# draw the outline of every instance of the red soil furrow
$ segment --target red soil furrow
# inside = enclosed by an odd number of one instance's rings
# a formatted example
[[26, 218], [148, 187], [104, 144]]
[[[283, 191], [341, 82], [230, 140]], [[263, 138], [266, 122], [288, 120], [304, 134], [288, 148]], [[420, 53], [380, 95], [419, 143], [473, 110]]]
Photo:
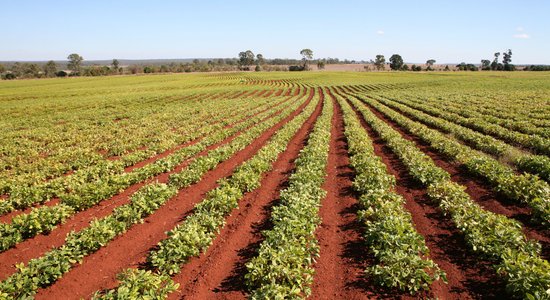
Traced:
[[261, 91], [254, 96], [258, 97], [261, 97], [267, 92], [269, 91], [267, 90], [263, 90]]
[[246, 299], [246, 287], [244, 281], [246, 270], [245, 264], [255, 255], [260, 244], [263, 239], [261, 232], [270, 226], [269, 217], [272, 206], [278, 201], [280, 190], [286, 186], [288, 178], [294, 168], [294, 161], [305, 144], [308, 136], [314, 124], [322, 109], [321, 100], [314, 111], [290, 142], [286, 150], [278, 158], [271, 171], [264, 175], [259, 189], [248, 194], [240, 201], [239, 207], [227, 219], [227, 224], [221, 231], [207, 251], [196, 258], [192, 258], [173, 279], [180, 284], [180, 289], [169, 297], [173, 299]]
[[278, 97], [281, 96], [281, 95], [284, 91], [284, 89], [278, 89], [274, 96], [274, 97]]
[[448, 284], [438, 282], [432, 286], [432, 297], [437, 297], [443, 299], [471, 299], [505, 297], [504, 282], [497, 276], [493, 267], [493, 263], [482, 259], [468, 251], [469, 248], [460, 232], [449, 217], [444, 215], [433, 201], [428, 198], [426, 191], [408, 172], [406, 168], [400, 160], [366, 122], [358, 111], [354, 108], [363, 126], [367, 131], [372, 140], [376, 155], [381, 157], [389, 173], [395, 176], [397, 182], [396, 191], [405, 198], [405, 208], [411, 213], [415, 228], [425, 238], [426, 244], [430, 251], [430, 258], [447, 274]]
[[519, 221], [523, 224], [523, 232], [528, 238], [536, 240], [542, 245], [542, 251], [541, 256], [546, 259], [550, 259], [550, 230], [544, 228], [531, 222], [531, 209], [523, 204], [504, 199], [504, 197], [493, 191], [488, 183], [481, 178], [469, 175], [467, 170], [464, 166], [457, 162], [453, 162], [437, 152], [430, 145], [419, 138], [411, 134], [373, 107], [370, 107], [371, 111], [376, 114], [378, 118], [382, 119], [400, 133], [406, 139], [414, 142], [420, 150], [432, 158], [436, 165], [446, 170], [451, 176], [451, 180], [460, 184], [466, 187], [466, 191], [474, 201], [481, 205], [485, 209], [494, 213], [501, 214]]
[[[95, 218], [100, 218], [109, 215], [117, 207], [129, 203], [129, 197], [145, 184], [156, 181], [161, 182], [167, 182], [170, 174], [179, 172], [188, 165], [191, 159], [187, 160], [170, 172], [164, 173], [140, 183], [134, 185], [125, 190], [121, 193], [110, 198], [102, 201], [98, 204], [86, 210], [75, 214], [64, 223], [56, 227], [52, 232], [47, 235], [37, 235], [18, 244], [15, 247], [0, 253], [0, 280], [3, 280], [14, 272], [16, 263], [26, 263], [31, 259], [42, 255], [50, 249], [61, 246], [64, 243], [66, 235], [71, 231], [78, 231], [88, 226], [89, 222]], [[242, 133], [239, 132], [223, 141], [210, 146], [203, 151], [193, 157], [203, 156], [209, 151], [230, 142]], [[283, 110], [279, 110], [272, 115], [265, 118], [264, 121], [278, 114]]]
[[268, 140], [274, 133], [303, 110], [310, 101], [309, 99], [290, 115], [266, 131], [252, 143], [229, 159], [221, 163], [213, 170], [204, 175], [201, 181], [187, 188], [180, 190], [178, 194], [155, 212], [144, 220], [144, 223], [134, 225], [123, 235], [116, 238], [111, 242], [96, 252], [84, 258], [82, 264], [76, 266], [51, 286], [47, 288], [39, 290], [36, 299], [77, 299], [83, 297], [88, 297], [96, 290], [115, 287], [117, 283], [116, 275], [124, 269], [136, 264], [166, 236], [165, 232], [173, 228], [184, 219], [192, 210], [195, 204], [205, 197], [206, 193], [217, 186], [217, 180], [231, 174], [236, 166], [253, 156]]
[[[143, 167], [165, 157], [166, 157], [183, 148], [191, 146], [201, 141], [205, 136], [195, 139], [176, 146], [137, 163], [124, 169], [124, 173], [129, 173], [135, 169]], [[49, 201], [43, 204], [38, 204], [28, 208], [21, 210], [15, 210], [9, 213], [0, 216], [0, 222], [7, 223], [11, 223], [12, 219], [17, 215], [26, 214], [30, 213], [33, 208], [44, 206], [52, 206], [56, 205], [60, 202], [60, 198], [54, 198]], [[289, 97], [281, 101], [275, 105], [270, 107], [267, 107], [257, 112], [253, 115], [249, 117], [244, 118], [232, 124], [227, 125], [223, 128], [230, 128], [270, 109], [275, 108], [289, 101], [293, 97]]]
[[275, 90], [271, 90], [269, 91], [262, 97], [267, 98], [274, 94]]
[[357, 218], [357, 211], [359, 206], [352, 188], [354, 173], [350, 166], [346, 139], [344, 135], [344, 127], [342, 111], [330, 92], [329, 94], [335, 110], [332, 121], [331, 138], [327, 169], [327, 177], [322, 189], [327, 190], [327, 195], [321, 204], [319, 213], [322, 221], [316, 232], [321, 254], [314, 265], [315, 272], [311, 299], [366, 299], [375, 295], [366, 293], [363, 287], [365, 279], [364, 272], [367, 260], [366, 255], [368, 250], [363, 241], [361, 231], [361, 225]]

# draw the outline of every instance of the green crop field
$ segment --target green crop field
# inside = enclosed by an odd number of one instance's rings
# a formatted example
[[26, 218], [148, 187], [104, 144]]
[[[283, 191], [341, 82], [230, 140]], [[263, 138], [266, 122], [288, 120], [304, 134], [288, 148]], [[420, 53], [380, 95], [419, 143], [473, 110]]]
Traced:
[[449, 299], [509, 298], [550, 299], [550, 75], [545, 72], [257, 72], [94, 77], [0, 81], [0, 299], [52, 299], [87, 298], [110, 299], [161, 298], [210, 299], [215, 297], [235, 299], [338, 298], [415, 297]]

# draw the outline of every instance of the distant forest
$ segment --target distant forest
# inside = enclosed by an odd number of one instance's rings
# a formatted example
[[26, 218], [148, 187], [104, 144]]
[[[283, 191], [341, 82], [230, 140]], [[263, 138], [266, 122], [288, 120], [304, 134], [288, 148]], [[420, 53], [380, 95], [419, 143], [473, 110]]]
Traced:
[[[76, 53], [71, 54], [67, 57], [67, 61], [53, 61], [18, 62], [12, 61], [0, 62], [0, 78], [6, 80], [32, 78], [44, 78], [78, 76], [99, 76], [133, 74], [170, 73], [229, 71], [305, 71], [310, 70], [310, 65], [314, 64], [319, 69], [324, 69], [326, 65], [337, 64], [364, 64], [364, 71], [384, 71], [387, 65], [391, 71], [477, 71], [482, 70], [505, 71], [515, 71], [516, 67], [512, 63], [512, 50], [503, 52], [502, 62], [499, 62], [500, 52], [495, 53], [493, 60], [482, 59], [480, 64], [461, 63], [451, 68], [447, 65], [438, 69], [433, 68], [436, 60], [428, 59], [425, 64], [411, 66], [405, 63], [399, 54], [393, 54], [387, 63], [384, 55], [376, 55], [375, 59], [358, 61], [345, 59], [341, 60], [337, 58], [313, 58], [313, 51], [309, 49], [303, 49], [299, 52], [303, 59], [276, 58], [272, 59], [264, 58], [262, 54], [255, 54], [250, 50], [240, 52], [237, 58], [185, 59], [167, 59], [133, 60], [120, 59], [106, 60], [93, 60], [87, 61], [80, 55]], [[550, 71], [550, 65], [529, 65], [522, 67], [523, 71]]]

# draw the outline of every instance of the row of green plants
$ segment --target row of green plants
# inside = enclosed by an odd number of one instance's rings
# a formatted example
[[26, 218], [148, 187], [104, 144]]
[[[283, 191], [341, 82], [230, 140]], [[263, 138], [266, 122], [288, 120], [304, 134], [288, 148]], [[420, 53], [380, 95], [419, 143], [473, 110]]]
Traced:
[[146, 217], [155, 211], [176, 194], [180, 188], [188, 186], [201, 180], [202, 176], [223, 161], [229, 158], [238, 151], [243, 149], [268, 129], [293, 113], [302, 103], [296, 102], [280, 114], [266, 120], [255, 118], [256, 126], [249, 129], [238, 136], [229, 143], [209, 151], [207, 155], [194, 159], [188, 166], [178, 173], [172, 174], [170, 178], [177, 178], [181, 176], [191, 179], [184, 184], [170, 180], [169, 184], [155, 182], [144, 186], [131, 196], [131, 202], [116, 208], [112, 214], [100, 219], [93, 220], [89, 226], [78, 232], [71, 232], [65, 240], [65, 244], [48, 252], [41, 257], [30, 260], [26, 266], [22, 264], [17, 266], [17, 272], [9, 277], [0, 284], [0, 295], [6, 298], [21, 298], [30, 297], [35, 294], [38, 289], [52, 284], [70, 270], [74, 264], [81, 262], [83, 258], [109, 243], [115, 237], [124, 233], [134, 224], [141, 222]]
[[[272, 115], [277, 113], [280, 108], [276, 106], [230, 128], [222, 128], [193, 145], [181, 149], [169, 155], [143, 167], [135, 169], [127, 173], [118, 173], [108, 174], [90, 182], [78, 183], [71, 187], [71, 193], [60, 194], [60, 203], [52, 207], [44, 206], [34, 208], [28, 213], [15, 216], [10, 223], [0, 223], [0, 235], [2, 239], [0, 245], [0, 251], [4, 251], [24, 240], [41, 233], [46, 233], [78, 211], [84, 210], [95, 205], [101, 201], [117, 194], [132, 185], [147, 179], [172, 170], [186, 160], [203, 151], [209, 146], [220, 142], [234, 134], [240, 132]], [[292, 102], [284, 106], [283, 110], [291, 106], [296, 106], [299, 102]], [[203, 157], [198, 159], [202, 161]]]
[[[541, 248], [540, 244], [525, 237], [519, 222], [501, 215], [489, 212], [473, 201], [465, 191], [465, 187], [449, 180], [450, 175], [435, 165], [431, 159], [416, 147], [415, 143], [405, 139], [396, 131], [383, 121], [379, 119], [359, 100], [353, 98], [349, 100], [361, 113], [364, 119], [398, 156], [413, 177], [427, 188], [429, 197], [437, 204], [444, 214], [449, 215], [456, 226], [464, 236], [466, 242], [472, 251], [484, 258], [495, 262], [495, 270], [506, 282], [506, 288], [510, 295], [517, 298], [538, 299], [548, 298], [548, 290], [550, 286], [550, 263], [540, 257]], [[439, 175], [433, 176], [417, 176], [422, 173]]]
[[543, 155], [536, 155], [524, 153], [509, 145], [493, 138], [474, 131], [440, 118], [434, 117], [416, 109], [411, 108], [396, 101], [390, 101], [380, 97], [375, 97], [376, 100], [388, 106], [400, 111], [413, 119], [448, 133], [465, 142], [477, 149], [490, 154], [494, 155], [498, 158], [509, 159], [519, 170], [528, 172], [537, 175], [550, 183], [550, 158]]
[[[50, 120], [30, 121], [20, 124], [18, 128], [12, 131], [8, 131], [3, 138], [2, 148], [4, 156], [1, 161], [1, 171], [7, 178], [0, 184], [0, 191], [5, 193], [21, 186], [32, 186], [65, 174], [70, 171], [85, 168], [105, 160], [105, 156], [120, 155], [124, 153], [138, 151], [143, 147], [161, 147], [167, 144], [174, 144], [181, 135], [177, 132], [167, 132], [159, 129], [167, 126], [165, 117], [166, 113], [162, 113], [148, 102], [133, 103], [134, 111], [124, 112], [124, 107], [117, 111], [104, 111], [100, 112], [96, 109], [79, 108], [78, 113], [84, 113], [82, 117], [55, 112], [56, 120]], [[170, 122], [178, 127], [186, 124], [191, 120], [207, 119], [210, 113], [198, 111], [199, 101], [191, 101], [188, 106], [181, 106], [164, 99], [163, 103], [166, 107], [178, 112], [181, 116], [173, 118]], [[95, 120], [88, 119], [95, 116]], [[116, 143], [112, 142], [116, 137]]]
[[410, 99], [410, 100], [415, 102], [428, 101], [429, 104], [441, 109], [445, 109], [450, 112], [460, 115], [463, 117], [473, 120], [478, 120], [502, 126], [510, 130], [517, 131], [525, 134], [536, 135], [546, 138], [550, 138], [550, 128], [547, 128], [536, 126], [537, 122], [531, 123], [524, 120], [515, 120], [516, 115], [511, 112], [503, 117], [500, 113], [499, 116], [491, 115], [495, 112], [495, 108], [486, 108], [477, 106], [472, 109], [464, 109], [464, 105], [450, 101], [430, 101], [430, 99]]
[[430, 115], [435, 116], [454, 123], [497, 138], [509, 143], [526, 148], [531, 149], [537, 153], [548, 155], [550, 154], [550, 140], [544, 137], [517, 132], [489, 122], [474, 118], [469, 118], [463, 117], [455, 113], [449, 112], [443, 109], [437, 108], [432, 105], [421, 104], [401, 99], [392, 98], [392, 100], [424, 112]]
[[295, 172], [289, 177], [289, 187], [280, 192], [280, 204], [273, 208], [270, 219], [273, 225], [272, 229], [263, 232], [264, 239], [260, 245], [257, 255], [246, 264], [247, 273], [244, 278], [250, 290], [252, 299], [293, 299], [307, 297], [311, 292], [314, 270], [312, 266], [315, 259], [319, 254], [319, 247], [315, 235], [315, 230], [320, 223], [319, 208], [321, 201], [326, 195], [326, 191], [321, 188], [325, 180], [331, 132], [331, 123], [333, 112], [333, 102], [324, 100], [322, 114], [317, 120], [312, 131], [309, 136], [307, 144], [301, 151], [295, 162]]
[[[95, 116], [93, 120], [86, 120], [69, 121], [78, 117], [74, 115], [56, 116], [59, 120], [31, 122], [20, 124], [20, 129], [6, 132], [4, 137], [0, 137], [3, 156], [0, 160], [0, 174], [4, 175], [0, 181], [0, 193], [17, 194], [34, 185], [44, 185], [44, 181], [58, 178], [69, 172], [84, 169], [102, 162], [115, 155], [123, 159], [129, 154], [132, 162], [141, 157], [146, 158], [182, 143], [188, 141], [188, 134], [217, 120], [219, 122], [230, 116], [236, 104], [242, 102], [253, 108], [260, 103], [245, 102], [240, 99], [224, 98], [212, 102], [220, 93], [199, 93], [185, 97], [151, 98], [157, 102], [145, 101], [133, 104], [131, 111], [126, 108], [116, 110], [102, 111], [100, 116], [97, 109], [93, 109], [83, 118]], [[182, 98], [185, 99], [185, 105], [181, 105]], [[259, 102], [268, 102], [262, 98]], [[161, 102], [164, 107], [157, 107]], [[107, 107], [115, 106], [110, 103]]]
[[456, 141], [451, 139], [437, 130], [431, 129], [424, 125], [411, 120], [387, 107], [382, 104], [367, 97], [361, 97], [362, 100], [375, 108], [409, 132], [430, 144], [435, 150], [459, 162], [465, 166], [469, 172], [485, 179], [492, 185], [494, 190], [503, 195], [509, 199], [527, 204], [532, 210], [534, 221], [543, 225], [550, 228], [550, 186], [545, 182], [530, 174], [524, 174], [518, 175], [512, 169], [492, 158], [478, 152]]
[[[187, 217], [183, 222], [167, 233], [168, 238], [160, 242], [155, 250], [149, 253], [148, 257], [149, 267], [155, 271], [147, 273], [149, 280], [142, 282], [134, 281], [135, 276], [128, 276], [128, 274], [143, 274], [144, 270], [127, 269], [119, 275], [120, 284], [117, 288], [106, 291], [99, 291], [95, 294], [94, 299], [119, 299], [127, 294], [127, 290], [143, 291], [143, 294], [136, 293], [137, 297], [151, 296], [158, 299], [166, 297], [168, 291], [165, 286], [176, 286], [169, 277], [180, 272], [180, 266], [187, 262], [189, 258], [197, 256], [208, 248], [221, 229], [225, 224], [226, 217], [239, 206], [239, 202], [245, 194], [259, 188], [264, 174], [272, 169], [273, 164], [280, 154], [286, 149], [289, 142], [315, 109], [319, 101], [317, 97], [297, 116], [281, 128], [254, 156], [237, 167], [232, 175], [218, 180], [218, 187], [208, 192], [205, 198], [194, 207], [193, 214]], [[165, 283], [158, 284], [156, 288], [144, 288], [151, 281]]]
[[395, 177], [387, 173], [386, 168], [380, 157], [375, 155], [372, 143], [349, 104], [338, 96], [338, 101], [343, 111], [346, 138], [348, 142], [348, 149], [350, 156], [350, 163], [356, 174], [353, 184], [354, 190], [358, 193], [361, 210], [357, 213], [365, 226], [365, 240], [378, 262], [375, 266], [368, 267], [366, 273], [373, 278], [378, 285], [388, 288], [394, 288], [414, 294], [423, 290], [429, 290], [433, 282], [440, 279], [446, 282], [446, 275], [429, 257], [429, 250], [425, 243], [424, 237], [418, 233], [414, 227], [411, 214], [403, 206], [405, 201], [402, 196], [395, 192]]
[[[109, 173], [122, 173], [125, 168], [165, 151], [179, 144], [183, 144], [208, 134], [215, 130], [221, 130], [224, 126], [233, 122], [238, 118], [242, 118], [244, 113], [260, 110], [271, 103], [263, 99], [240, 108], [235, 112], [230, 113], [224, 108], [235, 104], [235, 101], [225, 101], [221, 103], [214, 102], [210, 104], [211, 109], [198, 110], [194, 113], [189, 112], [190, 118], [186, 123], [178, 127], [178, 137], [171, 139], [163, 139], [162, 135], [157, 139], [151, 140], [149, 145], [144, 149], [136, 150], [122, 156], [116, 161], [104, 159], [98, 154], [91, 160], [85, 158], [75, 159], [70, 163], [85, 161], [70, 175], [57, 177], [47, 181], [43, 181], [47, 173], [51, 175], [47, 168], [33, 171], [33, 180], [27, 181], [29, 173], [25, 173], [22, 177], [11, 176], [5, 180], [5, 192], [9, 193], [9, 200], [0, 202], [0, 213], [5, 213], [11, 210], [25, 208], [32, 204], [45, 202], [66, 190], [71, 190], [71, 186], [93, 180], [102, 174]], [[65, 168], [73, 169], [72, 164], [64, 164], [63, 160], [58, 162], [63, 164]], [[79, 145], [83, 149], [88, 147], [85, 142]], [[52, 168], [60, 169], [55, 163]], [[65, 155], [71, 152], [65, 151]], [[210, 111], [221, 111], [216, 113]]]

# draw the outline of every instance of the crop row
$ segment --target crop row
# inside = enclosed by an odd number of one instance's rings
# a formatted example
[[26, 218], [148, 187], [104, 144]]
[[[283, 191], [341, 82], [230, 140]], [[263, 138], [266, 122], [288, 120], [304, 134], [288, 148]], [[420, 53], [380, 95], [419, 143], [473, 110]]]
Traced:
[[374, 107], [411, 133], [417, 136], [428, 143], [436, 150], [453, 159], [465, 165], [468, 170], [473, 174], [484, 178], [492, 185], [494, 190], [513, 200], [525, 203], [532, 208], [533, 215], [538, 223], [542, 223], [545, 226], [550, 226], [550, 186], [545, 182], [532, 175], [528, 174], [517, 175], [513, 170], [494, 159], [478, 152], [449, 138], [445, 135], [436, 130], [431, 129], [424, 125], [413, 121], [375, 101], [368, 98], [360, 98], [365, 102]]
[[[208, 192], [205, 198], [194, 207], [193, 214], [187, 217], [184, 222], [168, 232], [168, 238], [159, 243], [157, 249], [149, 253], [148, 261], [155, 272], [131, 269], [126, 270], [117, 276], [122, 283], [115, 289], [95, 293], [95, 299], [119, 299], [130, 290], [137, 297], [150, 296], [154, 298], [164, 298], [171, 290], [165, 287], [177, 286], [168, 277], [180, 272], [180, 266], [188, 261], [192, 257], [197, 256], [209, 247], [221, 228], [225, 225], [225, 219], [234, 209], [238, 208], [239, 202], [245, 194], [259, 188], [264, 174], [272, 169], [272, 165], [278, 157], [286, 148], [291, 139], [310, 116], [319, 102], [318, 98], [306, 107], [303, 112], [282, 127], [254, 156], [237, 167], [231, 176], [218, 181], [219, 186]], [[140, 274], [147, 279], [143, 282], [138, 282], [133, 279]], [[158, 284], [158, 288], [145, 288], [152, 285], [148, 282], [164, 283]]]
[[439, 208], [446, 214], [450, 216], [457, 228], [461, 231], [472, 251], [495, 262], [497, 273], [506, 280], [508, 293], [517, 297], [528, 298], [546, 298], [550, 284], [550, 263], [540, 257], [540, 244], [527, 239], [523, 233], [519, 222], [485, 210], [473, 201], [465, 191], [464, 187], [449, 180], [450, 176], [447, 172], [436, 166], [430, 158], [417, 148], [414, 143], [405, 139], [396, 131], [383, 121], [379, 119], [361, 102], [356, 99], [349, 99], [361, 113], [366, 122], [374, 129], [400, 159], [413, 177], [428, 189], [428, 196], [435, 202], [439, 204]]
[[526, 134], [513, 131], [492, 123], [473, 118], [466, 118], [456, 114], [437, 108], [432, 105], [430, 106], [400, 99], [392, 99], [392, 100], [424, 112], [430, 115], [438, 117], [453, 123], [455, 123], [491, 136], [494, 136], [506, 142], [527, 148], [533, 149], [535, 152], [543, 154], [550, 155], [550, 140], [546, 138], [535, 135]]
[[96, 251], [117, 236], [122, 234], [130, 227], [155, 211], [176, 194], [178, 190], [200, 181], [203, 175], [223, 161], [228, 159], [236, 152], [243, 149], [266, 130], [288, 116], [299, 107], [301, 103], [297, 102], [282, 113], [266, 121], [259, 119], [254, 119], [256, 125], [234, 139], [229, 143], [209, 151], [207, 155], [195, 159], [184, 169], [180, 172], [170, 176], [169, 184], [155, 183], [149, 184], [139, 189], [131, 198], [131, 203], [117, 207], [111, 215], [91, 222], [90, 226], [78, 232], [71, 232], [67, 237], [63, 246], [53, 249], [41, 257], [33, 259], [25, 266], [21, 265], [17, 266], [18, 271], [0, 284], [0, 294], [7, 298], [20, 298], [32, 296], [38, 288], [50, 285], [70, 270], [73, 264], [81, 262], [84, 257]]
[[[4, 251], [25, 239], [41, 233], [49, 232], [57, 225], [78, 211], [86, 209], [116, 194], [132, 185], [147, 179], [172, 170], [185, 160], [204, 150], [209, 146], [222, 141], [228, 137], [243, 130], [275, 112], [278, 108], [274, 107], [253, 118], [229, 128], [219, 128], [211, 135], [206, 137], [198, 143], [181, 149], [155, 162], [127, 173], [107, 172], [111, 169], [106, 169], [106, 174], [97, 178], [90, 182], [78, 182], [65, 188], [70, 188], [71, 193], [61, 194], [61, 203], [52, 207], [44, 206], [32, 209], [29, 213], [19, 215], [13, 218], [11, 224], [0, 223], [0, 235], [2, 239], [0, 246], [0, 251]], [[249, 112], [246, 116], [250, 116], [255, 112]], [[232, 123], [240, 120], [236, 119]]]
[[[0, 174], [4, 174], [0, 183], [0, 193], [16, 194], [18, 189], [41, 184], [45, 181], [61, 177], [68, 172], [84, 169], [106, 161], [108, 156], [119, 155], [122, 160], [129, 154], [135, 159], [137, 155], [145, 158], [188, 140], [188, 133], [217, 120], [223, 121], [238, 100], [226, 99], [219, 101], [204, 101], [208, 97], [215, 98], [216, 94], [203, 94], [196, 97], [191, 96], [186, 100], [185, 105], [181, 105], [181, 97], [166, 97], [156, 102], [145, 101], [131, 105], [133, 110], [123, 112], [129, 108], [104, 112], [91, 121], [79, 120], [77, 124], [62, 120], [59, 125], [55, 122], [46, 122], [42, 125], [31, 124], [27, 130], [10, 132], [12, 138], [6, 138], [2, 144], [2, 151], [4, 155], [0, 161]], [[254, 106], [258, 104], [249, 102]]]
[[[80, 120], [79, 124], [67, 123], [71, 116], [67, 116], [68, 120], [60, 121], [59, 125], [54, 122], [42, 122], [45, 124], [26, 124], [30, 129], [12, 131], [3, 145], [3, 152], [5, 156], [2, 160], [4, 174], [9, 176], [9, 180], [0, 187], [4, 191], [11, 186], [31, 185], [63, 174], [71, 170], [81, 169], [95, 164], [104, 160], [104, 155], [119, 155], [124, 152], [153, 145], [157, 147], [174, 140], [178, 136], [173, 132], [159, 130], [164, 119], [168, 113], [154, 107], [159, 104], [140, 102], [133, 105], [135, 111], [124, 113], [110, 111], [98, 116], [95, 121], [88, 121]], [[181, 113], [181, 117], [172, 119], [173, 124], [185, 124], [195, 117], [200, 119], [206, 112], [198, 110], [200, 102], [190, 103], [186, 106], [182, 106], [167, 99], [162, 99], [162, 103], [167, 107]], [[128, 122], [128, 118], [140, 119], [139, 123]], [[151, 129], [157, 129], [156, 135], [151, 134]], [[116, 144], [112, 144], [112, 137], [116, 137]], [[89, 114], [97, 113], [93, 109]], [[105, 148], [106, 154], [100, 153]]]
[[[121, 173], [123, 169], [145, 159], [149, 158], [178, 144], [182, 144], [207, 134], [213, 130], [220, 129], [227, 124], [226, 119], [242, 116], [243, 112], [247, 112], [251, 109], [255, 110], [260, 109], [266, 101], [245, 106], [234, 114], [230, 114], [222, 107], [235, 103], [230, 101], [224, 105], [214, 102], [209, 105], [210, 109], [202, 110], [202, 114], [190, 114], [191, 119], [186, 121], [183, 126], [179, 125], [177, 138], [167, 138], [159, 134], [152, 142], [153, 146], [126, 154], [115, 161], [104, 159], [89, 161], [83, 165], [91, 165], [85, 168], [80, 168], [72, 174], [58, 177], [48, 181], [40, 181], [44, 176], [39, 175], [48, 173], [47, 168], [33, 173], [33, 178], [30, 182], [25, 179], [30, 174], [25, 174], [22, 180], [16, 176], [8, 179], [4, 187], [4, 192], [9, 192], [9, 201], [0, 203], [0, 214], [11, 210], [24, 208], [33, 203], [44, 202], [62, 192], [66, 190], [71, 190], [71, 185], [88, 181], [107, 173]], [[211, 114], [209, 110], [219, 110], [226, 113]], [[84, 142], [80, 147], [88, 148]], [[85, 131], [78, 134], [86, 135]], [[71, 151], [66, 151], [67, 156]]]
[[320, 222], [320, 218], [318, 214], [321, 200], [325, 197], [326, 193], [321, 187], [325, 180], [331, 131], [331, 121], [333, 113], [333, 102], [324, 100], [322, 115], [318, 118], [308, 139], [307, 145], [303, 148], [295, 162], [296, 166], [295, 171], [289, 178], [289, 187], [280, 192], [280, 204], [273, 208], [271, 215], [272, 229], [263, 232], [264, 240], [260, 245], [257, 256], [252, 259], [246, 264], [247, 272], [245, 279], [251, 290], [251, 297], [257, 299], [278, 299], [297, 298], [309, 295], [314, 272], [312, 264], [319, 251], [319, 247], [315, 235], [315, 231]]
[[[536, 126], [532, 123], [524, 121], [517, 121], [508, 117], [490, 115], [494, 112], [494, 108], [482, 108], [475, 106], [471, 109], [465, 109], [464, 103], [457, 103], [450, 101], [433, 100], [422, 98], [418, 98], [418, 100], [414, 99], [408, 99], [416, 103], [421, 102], [428, 103], [433, 107], [445, 110], [469, 119], [481, 122], [481, 123], [486, 122], [502, 126], [510, 130], [517, 131], [525, 134], [538, 135], [544, 138], [550, 138], [550, 130], [546, 128], [541, 128]], [[513, 117], [513, 111], [511, 113]]]
[[368, 268], [367, 273], [373, 276], [377, 284], [386, 287], [395, 288], [413, 293], [423, 290], [429, 290], [433, 281], [441, 279], [446, 280], [445, 274], [432, 260], [428, 258], [429, 250], [425, 243], [423, 236], [418, 233], [414, 227], [411, 215], [403, 207], [404, 201], [403, 197], [395, 192], [395, 177], [387, 173], [385, 165], [379, 157], [375, 155], [371, 140], [355, 115], [349, 104], [338, 97], [338, 101], [344, 113], [345, 135], [347, 139], [350, 156], [350, 163], [356, 174], [353, 185], [359, 196], [359, 201], [362, 208], [358, 213], [365, 226], [365, 239], [371, 250], [378, 261], [376, 265]]
[[452, 134], [457, 138], [467, 143], [473, 147], [484, 152], [494, 155], [499, 158], [511, 158], [514, 165], [520, 170], [535, 174], [547, 181], [550, 182], [550, 158], [543, 155], [535, 155], [522, 153], [515, 148], [507, 144], [490, 137], [453, 123], [440, 118], [434, 117], [418, 110], [414, 109], [395, 101], [389, 101], [382, 98], [375, 98], [384, 104], [400, 111], [416, 120], [442, 130], [443, 132]]

